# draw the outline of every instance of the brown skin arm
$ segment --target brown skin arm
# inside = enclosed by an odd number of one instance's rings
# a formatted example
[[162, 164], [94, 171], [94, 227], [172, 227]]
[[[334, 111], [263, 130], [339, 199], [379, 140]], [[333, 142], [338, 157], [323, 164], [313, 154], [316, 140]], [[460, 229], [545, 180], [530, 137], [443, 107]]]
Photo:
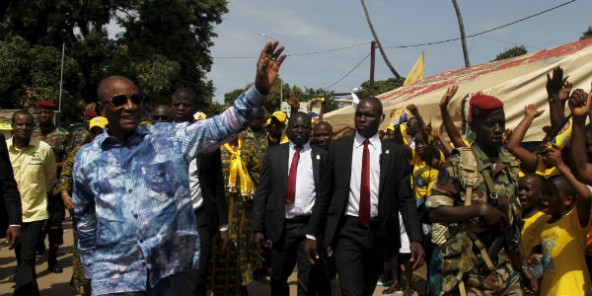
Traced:
[[454, 146], [458, 148], [467, 146], [465, 143], [459, 130], [454, 124], [454, 122], [448, 112], [447, 107], [449, 103], [458, 90], [458, 85], [447, 89], [447, 90], [442, 97], [439, 103], [440, 112], [441, 112], [442, 123], [450, 139]]
[[443, 133], [444, 125], [442, 124], [439, 129], [435, 132], [435, 137], [437, 141], [439, 141], [444, 153], [446, 157], [446, 158], [452, 154], [453, 149], [450, 144], [450, 142], [446, 140], [443, 136]]
[[404, 148], [407, 159], [411, 159], [413, 154], [412, 155], [412, 150], [404, 141], [403, 136], [400, 129], [400, 125], [396, 125], [398, 126], [395, 126], [394, 135], [395, 133], [394, 138], [395, 143], [399, 144], [400, 145]]
[[550, 110], [551, 127], [554, 128], [558, 125], [565, 119], [564, 108], [563, 102], [560, 98], [560, 92], [562, 89], [564, 84], [566, 83], [567, 77], [563, 78], [563, 70], [561, 67], [557, 67], [552, 70], [552, 75], [547, 74], [547, 79], [546, 88], [548, 96], [548, 99]]
[[588, 225], [590, 217], [590, 212], [591, 208], [590, 197], [592, 194], [588, 188], [585, 184], [577, 180], [567, 165], [563, 160], [560, 150], [553, 144], [553, 147], [548, 149], [546, 157], [555, 165], [560, 172], [570, 184], [577, 192], [576, 203], [578, 210], [578, 217], [581, 227], [584, 227]]
[[414, 117], [418, 120], [419, 126], [423, 136], [426, 141], [429, 139], [428, 129], [426, 124], [421, 115], [416, 105], [412, 104], [411, 104], [406, 107]]
[[532, 172], [536, 170], [537, 161], [537, 157], [535, 154], [520, 146], [526, 132], [532, 123], [534, 119], [540, 116], [545, 110], [537, 111], [537, 110], [535, 105], [526, 105], [524, 113], [524, 117], [518, 125], [511, 134], [507, 144], [507, 149], [515, 156], [521, 161], [521, 167], [524, 172]]
[[481, 217], [483, 218], [487, 225], [495, 225], [501, 221], [505, 221], [506, 218], [504, 214], [495, 208], [487, 204], [474, 204], [467, 206], [443, 206], [436, 208], [430, 209], [429, 215], [432, 222], [442, 223], [446, 224], [454, 222], [466, 221], [474, 218]]
[[[592, 92], [586, 95], [586, 94], [582, 89], [577, 89], [572, 94], [569, 100], [569, 105], [572, 111], [573, 119], [572, 133], [570, 149], [572, 159], [576, 160], [579, 159], [586, 159], [585, 136], [585, 120], [592, 106]], [[573, 161], [573, 165], [572, 167], [574, 175], [582, 182], [588, 184], [592, 184], [592, 164], [590, 164], [585, 161]]]

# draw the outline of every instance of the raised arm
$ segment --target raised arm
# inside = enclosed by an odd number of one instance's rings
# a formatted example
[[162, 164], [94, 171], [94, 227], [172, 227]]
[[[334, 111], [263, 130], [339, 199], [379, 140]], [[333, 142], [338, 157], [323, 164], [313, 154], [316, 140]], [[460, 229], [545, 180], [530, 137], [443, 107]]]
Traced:
[[531, 104], [526, 106], [524, 113], [524, 117], [512, 133], [508, 141], [507, 145], [507, 149], [515, 156], [521, 161], [521, 167], [524, 172], [532, 172], [536, 169], [537, 161], [537, 155], [520, 146], [526, 132], [532, 123], [534, 119], [540, 116], [545, 110], [538, 111], [536, 106]]
[[573, 174], [582, 182], [588, 184], [592, 184], [592, 164], [586, 163], [585, 130], [585, 121], [592, 106], [592, 91], [590, 94], [586, 94], [583, 90], [577, 89], [572, 94], [569, 100], [569, 105], [572, 112], [572, 133], [570, 149], [572, 160], [573, 158]]
[[192, 124], [183, 126], [179, 125], [179, 130], [176, 132], [179, 137], [186, 139], [184, 155], [186, 161], [190, 161], [199, 152], [217, 147], [231, 137], [247, 127], [248, 123], [258, 117], [260, 112], [260, 107], [265, 103], [266, 97], [279, 74], [280, 67], [287, 55], [282, 54], [284, 47], [279, 45], [278, 41], [272, 41], [267, 43], [261, 52], [259, 57], [254, 85], [248, 90], [235, 100], [233, 107], [228, 109], [221, 114], [207, 119], [198, 121]]
[[441, 112], [442, 123], [450, 140], [456, 148], [465, 147], [467, 146], [464, 141], [460, 132], [454, 124], [454, 122], [448, 112], [447, 107], [449, 103], [458, 90], [458, 86], [455, 85], [447, 89], [447, 90], [442, 97], [439, 103], [440, 112]]
[[426, 141], [430, 138], [427, 132], [427, 128], [426, 124], [421, 115], [416, 105], [412, 104], [411, 104], [406, 107], [410, 112], [418, 121], [420, 130], [421, 130], [423, 136]]
[[569, 94], [569, 90], [571, 90], [571, 86], [567, 80], [568, 77], [563, 78], [563, 70], [561, 67], [557, 67], [552, 70], [552, 75], [547, 74], [547, 79], [546, 88], [548, 96], [548, 100], [550, 109], [550, 113], [551, 125], [553, 129], [562, 122], [565, 118], [563, 101], [567, 97], [565, 93], [564, 86], [570, 86], [567, 91], [567, 95]]

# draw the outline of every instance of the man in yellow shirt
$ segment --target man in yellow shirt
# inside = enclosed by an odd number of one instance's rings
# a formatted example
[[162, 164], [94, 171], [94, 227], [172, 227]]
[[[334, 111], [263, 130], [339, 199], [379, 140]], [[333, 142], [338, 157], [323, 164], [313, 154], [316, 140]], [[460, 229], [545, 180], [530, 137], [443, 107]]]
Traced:
[[16, 181], [21, 195], [22, 209], [21, 245], [16, 247], [15, 251], [18, 263], [17, 267], [15, 291], [14, 295], [39, 295], [36, 279], [35, 268], [35, 252], [44, 222], [49, 216], [47, 209], [47, 199], [48, 193], [56, 183], [56, 161], [51, 146], [44, 142], [31, 138], [34, 124], [33, 116], [26, 111], [18, 111], [13, 114], [12, 121], [13, 137], [6, 141]]

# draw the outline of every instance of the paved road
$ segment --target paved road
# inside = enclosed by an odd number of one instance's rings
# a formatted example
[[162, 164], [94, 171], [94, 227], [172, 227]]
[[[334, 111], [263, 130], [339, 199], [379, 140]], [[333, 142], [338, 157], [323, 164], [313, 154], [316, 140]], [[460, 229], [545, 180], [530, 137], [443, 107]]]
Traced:
[[[72, 245], [73, 241], [71, 229], [71, 221], [64, 222], [65, 231], [64, 236], [64, 244], [60, 252], [59, 261], [65, 272], [59, 274], [49, 273], [47, 270], [46, 256], [41, 257], [37, 256], [37, 267], [38, 283], [42, 296], [64, 296], [75, 295], [75, 291], [69, 284], [70, 279], [72, 272], [71, 260], [72, 256]], [[4, 248], [0, 250], [0, 296], [8, 296], [12, 295], [14, 283], [8, 280], [9, 276], [15, 272], [16, 262], [14, 251]], [[270, 295], [269, 284], [264, 282], [254, 281], [248, 287], [249, 295], [255, 296], [264, 295]], [[291, 295], [296, 295], [296, 274], [294, 273], [289, 280]], [[339, 295], [338, 282], [332, 280], [333, 295]], [[373, 296], [382, 295], [383, 288], [378, 286]], [[425, 274], [425, 270], [423, 269], [418, 272], [419, 275]]]

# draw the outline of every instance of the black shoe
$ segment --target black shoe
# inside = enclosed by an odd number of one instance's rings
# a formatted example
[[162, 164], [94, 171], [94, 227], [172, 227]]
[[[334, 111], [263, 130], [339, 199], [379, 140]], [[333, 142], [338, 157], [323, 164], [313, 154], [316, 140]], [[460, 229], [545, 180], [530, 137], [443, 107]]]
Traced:
[[63, 270], [58, 263], [54, 263], [56, 264], [50, 265], [48, 267], [48, 271], [49, 271], [53, 273], [62, 273], [63, 271]]

